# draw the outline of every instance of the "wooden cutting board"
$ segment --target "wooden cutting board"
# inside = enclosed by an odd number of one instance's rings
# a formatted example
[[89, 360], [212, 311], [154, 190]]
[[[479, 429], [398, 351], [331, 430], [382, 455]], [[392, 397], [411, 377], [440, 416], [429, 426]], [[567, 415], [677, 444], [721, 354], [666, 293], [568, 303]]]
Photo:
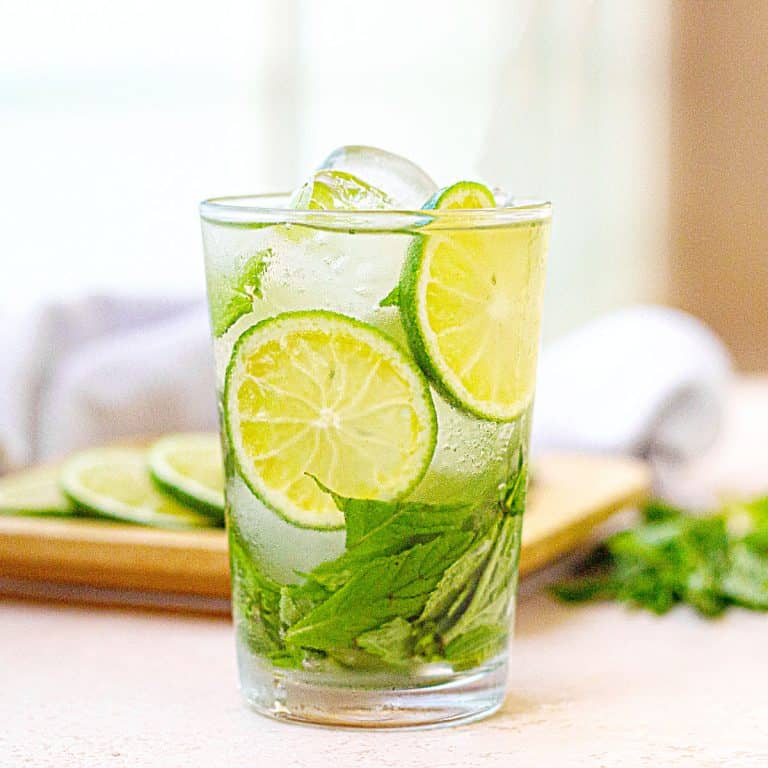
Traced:
[[[221, 530], [211, 530], [178, 532], [74, 518], [0, 517], [0, 592], [112, 603], [127, 602], [174, 608], [194, 607], [189, 598], [219, 599], [217, 604], [226, 608], [229, 586], [226, 534]], [[524, 575], [557, 559], [587, 537], [595, 526], [617, 510], [639, 503], [650, 490], [650, 474], [646, 464], [633, 459], [564, 454], [543, 456], [534, 466], [534, 477], [524, 521], [520, 570]], [[48, 592], [39, 588], [41, 584], [52, 585]]]

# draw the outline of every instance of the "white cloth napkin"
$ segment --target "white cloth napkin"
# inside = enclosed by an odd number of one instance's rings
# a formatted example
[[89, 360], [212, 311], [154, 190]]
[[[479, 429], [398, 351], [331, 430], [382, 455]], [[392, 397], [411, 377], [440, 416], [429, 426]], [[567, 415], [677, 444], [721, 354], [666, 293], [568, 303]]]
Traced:
[[[51, 304], [14, 317], [4, 317], [0, 329], [0, 472], [120, 437], [177, 430], [215, 429], [217, 423], [212, 355], [206, 309], [202, 301], [188, 301], [95, 297], [69, 303]], [[559, 449], [631, 453], [682, 460], [696, 455], [707, 447], [717, 432], [729, 368], [728, 356], [720, 342], [702, 323], [683, 313], [657, 307], [641, 307], [608, 314], [544, 348], [541, 359], [534, 427], [534, 450]]]
[[704, 323], [681, 311], [656, 306], [639, 306], [609, 313], [583, 326], [541, 349], [532, 438], [533, 451], [558, 449], [640, 455], [662, 464], [672, 465], [696, 457], [710, 447], [720, 429], [731, 366], [729, 356], [722, 342]]
[[5, 317], [0, 327], [0, 472], [120, 437], [177, 430], [214, 429], [216, 425], [212, 352], [206, 307], [202, 301], [93, 297], [74, 302], [47, 305], [14, 317]]

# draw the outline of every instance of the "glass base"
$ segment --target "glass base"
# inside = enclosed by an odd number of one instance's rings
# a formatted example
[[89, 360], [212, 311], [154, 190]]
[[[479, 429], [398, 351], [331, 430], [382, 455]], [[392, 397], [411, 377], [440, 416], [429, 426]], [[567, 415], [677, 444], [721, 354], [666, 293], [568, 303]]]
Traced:
[[444, 668], [410, 677], [374, 677], [340, 673], [334, 677], [324, 674], [275, 669], [255, 658], [242, 647], [239, 660], [242, 691], [248, 704], [259, 713], [276, 719], [337, 727], [381, 729], [426, 728], [466, 723], [489, 716], [500, 708], [505, 696], [507, 676], [506, 654], [470, 671], [455, 673]]

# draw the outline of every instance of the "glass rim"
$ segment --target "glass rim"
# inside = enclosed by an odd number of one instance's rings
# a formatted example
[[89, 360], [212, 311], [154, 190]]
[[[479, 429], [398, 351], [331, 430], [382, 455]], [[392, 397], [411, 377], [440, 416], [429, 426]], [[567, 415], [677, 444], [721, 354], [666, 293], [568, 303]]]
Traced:
[[381, 209], [321, 210], [297, 209], [276, 205], [275, 201], [288, 201], [291, 193], [272, 193], [213, 197], [202, 201], [199, 206], [200, 214], [204, 220], [224, 224], [294, 224], [331, 229], [357, 229], [381, 231], [407, 229], [411, 226], [436, 225], [440, 228], [461, 229], [474, 229], [480, 227], [496, 227], [507, 224], [548, 221], [551, 217], [552, 202], [535, 199], [519, 199], [508, 205], [495, 208], [427, 210], [395, 209]]

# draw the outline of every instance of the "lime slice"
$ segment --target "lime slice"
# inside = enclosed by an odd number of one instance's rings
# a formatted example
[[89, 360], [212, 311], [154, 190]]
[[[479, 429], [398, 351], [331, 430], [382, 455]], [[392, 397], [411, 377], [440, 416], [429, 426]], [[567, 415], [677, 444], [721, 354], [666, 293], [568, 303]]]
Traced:
[[165, 436], [150, 446], [147, 457], [151, 478], [160, 489], [187, 506], [213, 518], [217, 522], [224, 522], [224, 474], [220, 438], [216, 433], [187, 433]]
[[128, 522], [157, 527], [186, 529], [211, 526], [210, 518], [188, 509], [156, 489], [151, 480], [147, 468], [145, 451], [123, 448], [101, 448], [77, 454], [62, 467], [60, 481], [63, 492], [77, 508], [88, 513]]
[[317, 310], [285, 313], [266, 320], [245, 331], [235, 346], [226, 376], [224, 406], [228, 436], [240, 473], [253, 493], [268, 506], [294, 525], [325, 530], [342, 527], [344, 519], [329, 495], [320, 490], [312, 475], [342, 496], [388, 500], [404, 496], [420, 481], [430, 461], [436, 440], [436, 414], [426, 380], [401, 349], [381, 331], [338, 313]]
[[0, 478], [0, 515], [68, 516], [74, 514], [74, 509], [60, 490], [59, 483], [59, 470], [53, 466], [11, 474]]
[[391, 199], [382, 191], [350, 173], [336, 170], [320, 170], [294, 194], [291, 200], [291, 207], [308, 210], [342, 210], [351, 209], [374, 210], [392, 207]]
[[[543, 292], [547, 229], [544, 222], [536, 221], [507, 227], [442, 230], [434, 230], [415, 239], [404, 262], [399, 291], [400, 312], [412, 351], [422, 368], [446, 397], [457, 406], [481, 418], [499, 421], [514, 420], [530, 403], [533, 396], [538, 346], [540, 306]], [[481, 194], [476, 183], [461, 183], [440, 193], [441, 206], [474, 199], [486, 206], [494, 199], [490, 189]]]
[[491, 190], [481, 183], [470, 181], [461, 181], [439, 190], [424, 204], [423, 209], [427, 210], [434, 209], [472, 209], [495, 208], [496, 204], [494, 196]]

